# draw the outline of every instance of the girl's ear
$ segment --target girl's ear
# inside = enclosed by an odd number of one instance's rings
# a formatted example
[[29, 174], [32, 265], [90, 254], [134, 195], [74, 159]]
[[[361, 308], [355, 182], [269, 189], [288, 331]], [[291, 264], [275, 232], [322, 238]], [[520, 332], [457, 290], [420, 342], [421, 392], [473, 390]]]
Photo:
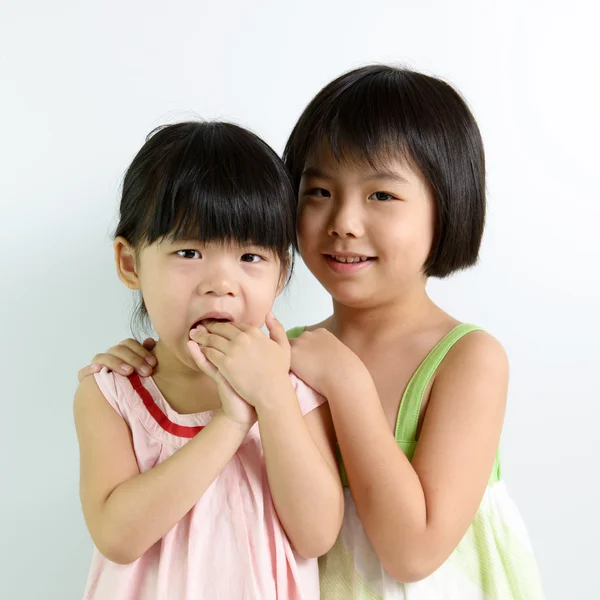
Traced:
[[114, 254], [118, 275], [121, 281], [131, 290], [140, 290], [140, 282], [136, 268], [136, 258], [134, 250], [126, 239], [122, 237], [117, 237], [114, 242]]

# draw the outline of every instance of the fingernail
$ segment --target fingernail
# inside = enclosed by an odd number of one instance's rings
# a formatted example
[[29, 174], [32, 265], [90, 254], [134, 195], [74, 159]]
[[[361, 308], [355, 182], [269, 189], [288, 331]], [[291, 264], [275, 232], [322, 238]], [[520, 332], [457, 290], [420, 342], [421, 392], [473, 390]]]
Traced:
[[143, 366], [140, 368], [140, 372], [144, 375], [149, 375], [151, 371], [149, 367], [145, 366]]
[[149, 365], [153, 366], [156, 364], [156, 360], [154, 356], [150, 355], [148, 356], [146, 356], [145, 360]]
[[131, 371], [131, 367], [128, 365], [122, 365], [121, 367], [121, 371], [125, 373], [127, 373]]

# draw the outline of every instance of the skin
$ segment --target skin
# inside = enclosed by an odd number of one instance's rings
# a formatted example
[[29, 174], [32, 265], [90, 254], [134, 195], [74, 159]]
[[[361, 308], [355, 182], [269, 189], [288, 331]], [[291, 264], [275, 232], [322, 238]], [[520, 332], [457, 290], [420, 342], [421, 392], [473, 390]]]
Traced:
[[[483, 331], [472, 332], [456, 343], [438, 368], [425, 393], [418, 425], [418, 446], [410, 463], [394, 440], [393, 432], [402, 395], [413, 373], [438, 341], [459, 323], [433, 303], [427, 294], [423, 268], [433, 241], [436, 203], [421, 173], [405, 162], [389, 158], [376, 170], [359, 160], [338, 163], [324, 147], [306, 163], [300, 187], [298, 232], [303, 260], [333, 298], [333, 314], [292, 341], [292, 367], [299, 377], [328, 398], [337, 437], [357, 511], [376, 552], [387, 572], [399, 582], [413, 582], [427, 577], [447, 559], [466, 532], [480, 504], [491, 473], [503, 423], [508, 383], [508, 360], [498, 341]], [[143, 348], [128, 341], [95, 360], [120, 365], [120, 358], [138, 368], [146, 354]], [[369, 257], [360, 268], [339, 266], [330, 255], [344, 255], [343, 260]], [[83, 377], [94, 366], [81, 370]]]
[[[98, 549], [110, 560], [124, 564], [134, 561], [159, 540], [192, 508], [237, 450], [258, 418], [272, 498], [284, 529], [298, 553], [307, 558], [324, 554], [335, 541], [343, 513], [342, 489], [335, 460], [333, 427], [326, 404], [303, 416], [289, 377], [291, 349], [284, 330], [269, 312], [286, 273], [275, 256], [264, 249], [246, 246], [163, 241], [135, 250], [122, 237], [115, 240], [115, 257], [120, 278], [129, 288], [141, 290], [150, 318], [161, 339], [154, 348], [155, 382], [174, 409], [181, 414], [218, 410], [208, 425], [171, 457], [143, 474], [139, 472], [127, 425], [105, 400], [93, 378], [84, 378], [75, 396], [74, 411], [80, 449], [82, 507], [88, 528]], [[197, 325], [199, 318], [216, 311], [233, 321], [225, 324], [209, 320]], [[266, 336], [258, 329], [266, 321], [270, 336]]]

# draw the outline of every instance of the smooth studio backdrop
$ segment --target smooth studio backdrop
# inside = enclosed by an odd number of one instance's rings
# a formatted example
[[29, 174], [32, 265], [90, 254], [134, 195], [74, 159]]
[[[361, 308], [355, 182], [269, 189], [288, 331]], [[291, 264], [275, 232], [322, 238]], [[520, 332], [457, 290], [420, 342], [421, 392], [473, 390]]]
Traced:
[[[251, 127], [279, 152], [302, 109], [320, 88], [343, 71], [373, 61], [403, 64], [444, 78], [461, 89], [479, 121], [487, 151], [489, 216], [480, 265], [471, 271], [430, 285], [432, 296], [456, 317], [484, 326], [506, 345], [512, 368], [509, 404], [503, 438], [503, 473], [531, 531], [549, 600], [600, 598], [598, 568], [600, 529], [597, 451], [600, 396], [599, 169], [599, 74], [598, 9], [594, 2], [524, 2], [349, 0], [186, 2], [5, 0], [0, 7], [0, 56], [1, 348], [0, 597], [13, 600], [75, 600], [82, 595], [92, 548], [79, 507], [77, 446], [71, 418], [77, 370], [96, 353], [127, 337], [131, 299], [116, 277], [110, 240], [123, 172], [151, 128], [195, 115], [226, 119]], [[287, 327], [317, 321], [329, 313], [328, 297], [300, 264], [294, 283], [277, 304], [277, 314]]]

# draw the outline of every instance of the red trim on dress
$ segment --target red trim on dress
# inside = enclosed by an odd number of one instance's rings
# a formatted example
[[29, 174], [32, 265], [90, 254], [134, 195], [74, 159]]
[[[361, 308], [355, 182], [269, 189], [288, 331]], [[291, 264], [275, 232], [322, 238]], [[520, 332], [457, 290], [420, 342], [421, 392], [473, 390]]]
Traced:
[[161, 428], [173, 435], [185, 438], [192, 438], [205, 427], [203, 426], [186, 426], [174, 423], [168, 417], [155, 402], [149, 391], [143, 385], [139, 376], [135, 373], [128, 377], [128, 378], [137, 394], [139, 395], [148, 411]]

